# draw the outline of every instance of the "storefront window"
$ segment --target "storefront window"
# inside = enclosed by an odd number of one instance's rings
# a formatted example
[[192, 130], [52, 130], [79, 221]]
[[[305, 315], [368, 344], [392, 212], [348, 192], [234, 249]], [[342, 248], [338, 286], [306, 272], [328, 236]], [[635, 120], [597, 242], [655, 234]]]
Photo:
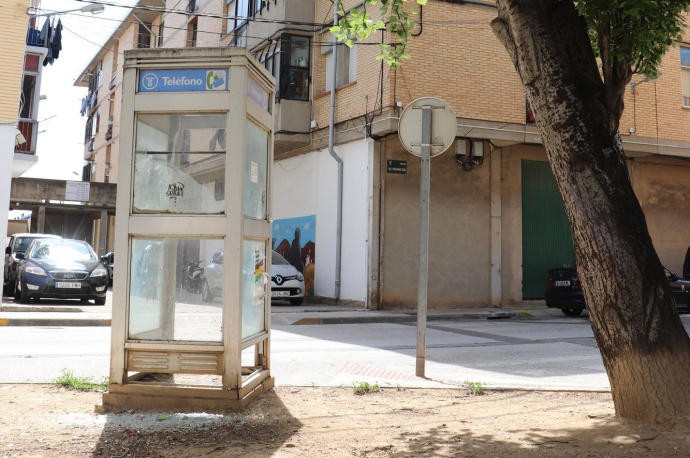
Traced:
[[268, 283], [268, 276], [266, 268], [266, 257], [265, 242], [261, 241], [245, 240], [243, 244], [242, 277], [242, 339], [251, 336], [265, 330], [264, 321], [264, 304], [266, 291]]
[[223, 239], [207, 239], [133, 238], [130, 269], [129, 340], [222, 342], [223, 267]]
[[175, 213], [198, 214], [224, 214], [225, 199], [218, 200], [217, 181], [224, 179], [226, 142], [226, 114], [138, 114], [136, 124], [136, 142], [135, 147], [133, 213]]

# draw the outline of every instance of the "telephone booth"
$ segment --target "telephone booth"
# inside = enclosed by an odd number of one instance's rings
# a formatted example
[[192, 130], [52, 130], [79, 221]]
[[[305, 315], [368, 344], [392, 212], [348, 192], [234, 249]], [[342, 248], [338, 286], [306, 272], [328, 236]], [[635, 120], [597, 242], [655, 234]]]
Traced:
[[271, 264], [270, 177], [273, 152], [273, 77], [242, 48], [137, 49], [125, 52], [115, 234], [115, 260], [109, 393], [104, 394], [102, 409], [240, 409], [260, 392], [271, 387], [269, 342], [270, 332], [270, 268]]

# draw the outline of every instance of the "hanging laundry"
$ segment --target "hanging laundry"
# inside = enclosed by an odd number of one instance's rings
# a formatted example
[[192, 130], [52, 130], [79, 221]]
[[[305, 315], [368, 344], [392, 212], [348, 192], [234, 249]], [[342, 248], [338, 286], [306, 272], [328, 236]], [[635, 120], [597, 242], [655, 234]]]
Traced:
[[50, 34], [50, 20], [51, 19], [47, 18], [41, 30], [39, 38], [40, 42], [43, 47], [48, 47]]
[[60, 18], [53, 32], [51, 39], [51, 45], [53, 58], [58, 60], [61, 49], [62, 51], [61, 40], [61, 36], [62, 26]]
[[53, 29], [52, 24], [50, 24], [50, 18], [45, 21], [48, 23], [48, 28], [44, 43], [44, 45], [47, 49], [47, 54], [43, 62], [43, 66], [47, 66], [49, 62], [51, 65], [54, 61], [51, 44], [52, 43]]

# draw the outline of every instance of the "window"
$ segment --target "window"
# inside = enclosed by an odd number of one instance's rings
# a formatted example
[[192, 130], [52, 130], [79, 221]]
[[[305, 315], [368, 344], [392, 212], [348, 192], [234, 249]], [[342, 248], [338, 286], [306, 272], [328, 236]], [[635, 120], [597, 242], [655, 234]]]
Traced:
[[36, 89], [37, 75], [24, 74], [23, 79], [22, 90], [20, 104], [20, 118], [27, 119], [34, 119], [34, 105], [36, 97]]
[[88, 162], [83, 166], [82, 173], [82, 181], [91, 181], [91, 164], [92, 163]]
[[526, 106], [526, 123], [531, 124], [535, 123], [535, 119], [533, 111], [529, 103], [530, 102], [526, 100], [525, 102]]
[[187, 38], [186, 47], [196, 47], [197, 43], [198, 18], [199, 17], [194, 17], [187, 25]]
[[158, 30], [159, 32], [158, 37], [158, 41], [157, 46], [159, 47], [163, 47], [164, 35], [164, 31], [165, 27], [163, 22], [159, 26]]
[[188, 0], [187, 9], [187, 11], [191, 13], [192, 12], [197, 11], [199, 8], [199, 4], [198, 0]]
[[681, 78], [682, 84], [683, 106], [690, 108], [690, 48], [684, 47], [680, 47], [681, 65]]
[[235, 22], [234, 29], [238, 29], [246, 24], [250, 15], [250, 0], [236, 0]]
[[225, 0], [225, 7], [224, 5], [223, 15], [227, 17], [224, 22], [223, 32], [228, 33], [234, 29], [235, 13], [235, 6], [236, 8], [235, 0]]
[[112, 73], [114, 77], [118, 66], [119, 44], [119, 40], [115, 40], [114, 44], [113, 45], [113, 50], [112, 69]]
[[140, 23], [138, 29], [138, 39], [137, 48], [148, 48], [152, 47], [151, 44], [151, 31], [152, 23]]
[[[336, 88], [352, 82], [356, 81], [357, 67], [357, 49], [356, 44], [351, 48], [343, 44], [336, 45], [337, 59], [336, 84]], [[325, 85], [326, 91], [331, 91], [332, 72], [333, 44], [323, 44], [321, 53], [326, 54], [326, 80]]]
[[235, 29], [233, 40], [233, 45], [239, 47], [246, 47], [247, 43], [246, 38], [247, 40], [247, 32], [248, 26], [245, 20], [244, 26], [243, 24], [240, 28]]
[[26, 54], [25, 57], [25, 65], [24, 67], [25, 71], [38, 72], [39, 68], [39, 57], [38, 55], [30, 54]]
[[283, 51], [280, 63], [280, 74], [279, 85], [281, 98], [296, 100], [309, 100], [309, 79], [310, 57], [310, 39], [306, 37], [286, 34], [281, 37], [281, 47]]
[[[215, 182], [223, 179], [225, 174], [226, 113], [164, 114], [140, 113], [137, 117], [136, 124], [134, 166], [133, 213], [157, 213], [220, 214], [224, 213], [224, 191], [216, 193]], [[216, 196], [223, 196], [223, 200], [217, 200]]]
[[99, 87], [102, 85], [103, 69], [103, 61], [101, 60], [98, 66], [97, 75], [97, 87]]

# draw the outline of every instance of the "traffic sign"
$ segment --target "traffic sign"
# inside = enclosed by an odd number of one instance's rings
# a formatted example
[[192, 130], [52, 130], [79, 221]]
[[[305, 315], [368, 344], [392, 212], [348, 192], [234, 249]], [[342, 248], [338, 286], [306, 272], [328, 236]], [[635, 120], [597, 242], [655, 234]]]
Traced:
[[454, 143], [457, 133], [457, 121], [455, 112], [449, 104], [441, 99], [433, 97], [421, 97], [410, 103], [403, 111], [400, 117], [398, 131], [399, 137], [404, 147], [412, 154], [418, 157], [422, 156], [422, 125], [423, 107], [429, 106], [432, 111], [430, 156], [433, 157], [442, 154]]

